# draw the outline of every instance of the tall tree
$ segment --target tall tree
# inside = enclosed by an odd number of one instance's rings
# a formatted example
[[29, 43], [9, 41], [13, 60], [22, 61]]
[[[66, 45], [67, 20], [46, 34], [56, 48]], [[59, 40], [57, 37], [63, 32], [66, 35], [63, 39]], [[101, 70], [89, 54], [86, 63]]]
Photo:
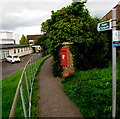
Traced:
[[[76, 67], [76, 69], [86, 69], [90, 68], [106, 66], [106, 65], [108, 61], [109, 50], [108, 49], [108, 39], [105, 34], [104, 32], [98, 32], [97, 29], [97, 25], [100, 20], [96, 18], [91, 17], [88, 10], [85, 7], [85, 1], [81, 2], [76, 2], [75, 0], [72, 4], [59, 10], [57, 10], [57, 12], [52, 11], [51, 19], [49, 19], [46, 21], [42, 23], [42, 30], [46, 35], [52, 54], [56, 56], [53, 57], [56, 58], [60, 47], [59, 44], [63, 42], [74, 42], [75, 46], [74, 44], [72, 48], [71, 47], [74, 58], [74, 64]], [[57, 59], [53, 59], [56, 60], [57, 62]]]
[[22, 45], [28, 45], [29, 43], [29, 42], [25, 36], [23, 34], [20, 41], [21, 46]]

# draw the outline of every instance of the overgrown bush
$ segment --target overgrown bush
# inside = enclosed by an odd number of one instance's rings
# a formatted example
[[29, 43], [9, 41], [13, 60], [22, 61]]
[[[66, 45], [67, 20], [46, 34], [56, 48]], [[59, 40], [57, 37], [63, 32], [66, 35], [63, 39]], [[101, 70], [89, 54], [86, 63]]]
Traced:
[[52, 54], [53, 56], [53, 60], [54, 58], [53, 63], [53, 74], [55, 77], [59, 76], [57, 77], [62, 77], [63, 68], [62, 67], [60, 64], [61, 64], [60, 52], [61, 46], [58, 46], [57, 49], [59, 50], [54, 50]]
[[110, 55], [109, 44], [109, 42], [106, 36], [104, 35], [106, 34], [98, 34], [100, 33], [96, 34], [97, 38], [94, 38], [94, 35], [92, 40], [93, 41], [87, 42], [87, 41], [80, 43], [74, 43], [74, 45], [72, 45], [70, 49], [73, 55], [74, 62], [74, 66], [76, 70], [86, 70], [94, 68], [103, 68], [108, 66], [109, 61], [111, 57], [110, 58], [111, 53]]

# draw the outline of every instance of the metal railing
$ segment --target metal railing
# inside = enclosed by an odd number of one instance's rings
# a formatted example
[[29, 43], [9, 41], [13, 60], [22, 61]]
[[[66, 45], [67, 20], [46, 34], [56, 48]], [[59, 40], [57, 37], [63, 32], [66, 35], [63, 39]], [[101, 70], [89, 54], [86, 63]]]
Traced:
[[[15, 113], [18, 100], [19, 94], [21, 95], [22, 105], [25, 119], [27, 117], [31, 117], [31, 104], [32, 96], [33, 84], [35, 77], [36, 74], [40, 65], [39, 58], [40, 60], [40, 55], [36, 55], [32, 57], [26, 64], [24, 68], [20, 79], [17, 87], [13, 102], [10, 112], [9, 118], [14, 117], [15, 117]], [[26, 102], [25, 101], [24, 91], [23, 91], [25, 88], [28, 96], [27, 97], [28, 102]], [[27, 108], [29, 109], [26, 109], [26, 105], [28, 103], [28, 104]]]

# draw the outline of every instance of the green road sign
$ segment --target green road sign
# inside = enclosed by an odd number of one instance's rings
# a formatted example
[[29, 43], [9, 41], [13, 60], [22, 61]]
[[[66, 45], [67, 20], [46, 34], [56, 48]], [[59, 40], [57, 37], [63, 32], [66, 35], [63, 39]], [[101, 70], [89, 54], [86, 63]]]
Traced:
[[98, 23], [97, 30], [99, 31], [103, 31], [112, 29], [111, 26], [111, 22], [112, 24], [111, 20], [109, 20], [104, 22]]

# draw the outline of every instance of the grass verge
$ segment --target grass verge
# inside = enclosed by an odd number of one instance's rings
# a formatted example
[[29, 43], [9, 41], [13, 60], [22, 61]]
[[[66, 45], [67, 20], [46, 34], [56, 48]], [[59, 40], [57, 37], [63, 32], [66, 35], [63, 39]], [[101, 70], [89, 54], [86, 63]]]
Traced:
[[[88, 71], [84, 71], [76, 72], [75, 73], [70, 75], [63, 80], [62, 82], [64, 89], [65, 92], [69, 97], [78, 107], [85, 118], [90, 118], [105, 119], [109, 118], [109, 119], [113, 116], [111, 115], [112, 113], [112, 69], [110, 65], [108, 68], [100, 69], [93, 69]], [[117, 118], [120, 118], [120, 59], [117, 59]]]
[[[21, 70], [12, 75], [6, 78], [1, 81], [0, 82], [1, 84], [2, 82], [2, 117], [4, 118], [8, 118], [12, 104], [13, 100], [16, 90], [17, 86], [21, 76], [23, 70]], [[37, 81], [38, 82], [35, 78], [35, 81], [33, 89], [34, 91], [32, 101], [33, 102], [32, 109], [32, 113], [34, 117], [39, 115], [37, 114], [39, 113], [38, 110], [36, 110], [37, 101], [39, 100], [38, 91], [37, 93], [38, 87]], [[20, 96], [19, 95], [18, 101], [16, 113], [16, 117], [23, 117], [23, 109], [22, 109]], [[40, 66], [41, 66], [45, 59], [49, 57], [51, 55], [48, 55], [44, 57], [39, 60]], [[27, 97], [27, 91], [24, 96]], [[24, 81], [23, 83], [25, 83]]]

